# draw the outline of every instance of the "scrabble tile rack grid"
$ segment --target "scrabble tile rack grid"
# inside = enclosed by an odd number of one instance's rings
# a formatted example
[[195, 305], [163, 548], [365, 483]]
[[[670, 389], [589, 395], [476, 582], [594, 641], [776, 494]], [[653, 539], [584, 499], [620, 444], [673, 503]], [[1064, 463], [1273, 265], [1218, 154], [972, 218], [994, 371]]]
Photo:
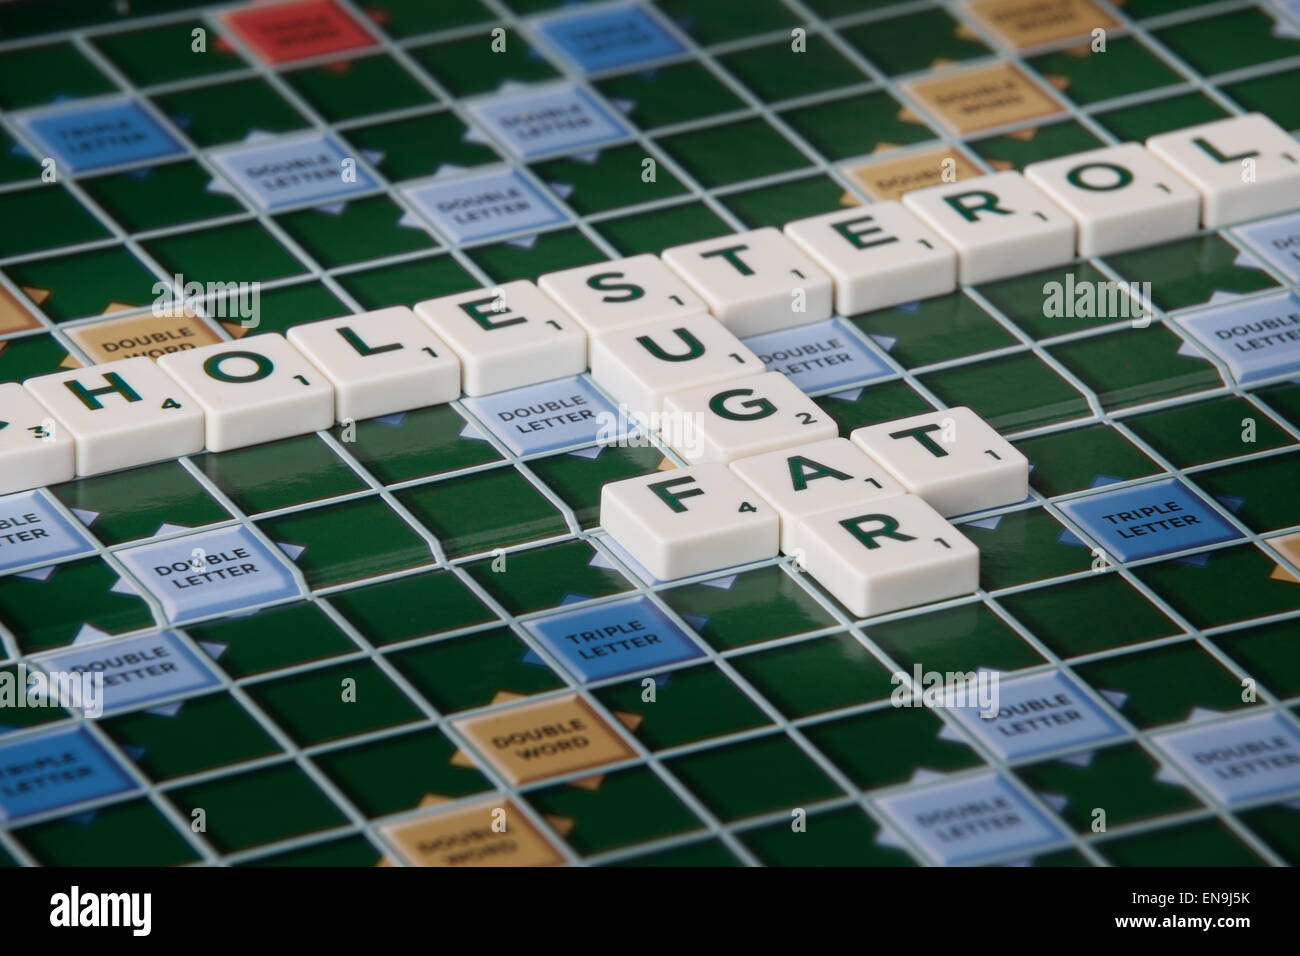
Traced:
[[[722, 744], [713, 739], [673, 748], [667, 760], [630, 734], [626, 736], [636, 753], [635, 764], [646, 768], [698, 821], [688, 832], [583, 856], [561, 837], [529, 798], [554, 783], [515, 789], [486, 764], [479, 763], [490, 792], [507, 793], [537, 828], [550, 835], [565, 857], [573, 862], [600, 863], [628, 861], [652, 852], [687, 852], [690, 848], [714, 845], [741, 863], [759, 863], [768, 853], [753, 837], [765, 830], [788, 829], [788, 809], [769, 811], [728, 821], [672, 771], [673, 761], [684, 756], [729, 747], [739, 742], [775, 736], [791, 744], [827, 778], [841, 795], [809, 803], [810, 821], [815, 829], [819, 817], [828, 820], [839, 811], [855, 810], [865, 815], [869, 830], [887, 831], [893, 843], [902, 847], [900, 859], [923, 863], [932, 861], [906, 834], [896, 829], [880, 811], [879, 796], [926, 785], [924, 779], [868, 792], [856, 785], [847, 772], [809, 739], [809, 730], [829, 719], [824, 715], [791, 719], [739, 671], [735, 662], [753, 649], [723, 653], [709, 642], [696, 638], [705, 666], [714, 667], [762, 712], [768, 724], [760, 729], [727, 736]], [[235, 680], [217, 668], [220, 689], [231, 696], [266, 732], [284, 753], [234, 768], [234, 773], [285, 762], [295, 766], [336, 806], [340, 824], [319, 833], [301, 834], [224, 853], [190, 831], [185, 816], [165, 795], [192, 779], [211, 780], [225, 777], [224, 772], [208, 772], [163, 785], [150, 780], [104, 731], [75, 714], [66, 721], [84, 726], [130, 775], [135, 787], [129, 799], [143, 798], [179, 835], [192, 859], [210, 863], [238, 863], [271, 857], [281, 851], [306, 851], [348, 836], [361, 835], [377, 855], [387, 849], [374, 821], [366, 818], [330, 776], [320, 770], [311, 757], [335, 747], [301, 747], [251, 700], [248, 681]], [[1193, 797], [1194, 809], [1137, 820], [1099, 838], [1079, 834], [1069, 826], [1061, 825], [1063, 837], [1044, 849], [1043, 859], [1067, 857], [1073, 861], [1100, 864], [1115, 862], [1107, 855], [1108, 845], [1205, 825], [1229, 835], [1243, 854], [1261, 862], [1278, 865], [1289, 861], [1295, 847], [1288, 849], [1242, 820], [1240, 811], [1228, 809], [1196, 780], [1183, 776], [1183, 784]], [[565, 693], [578, 693], [598, 712], [608, 714], [608, 707], [595, 695], [591, 685], [580, 685], [506, 608], [466, 571], [465, 565], [481, 554], [449, 561], [438, 539], [418, 522], [393, 496], [393, 486], [386, 486], [368, 473], [332, 435], [323, 432], [319, 438], [368, 486], [364, 491], [330, 501], [376, 496], [404, 520], [427, 545], [433, 557], [425, 567], [447, 568], [499, 619], [492, 627], [504, 622], [529, 649], [551, 663]], [[977, 291], [970, 288], [963, 290], [1016, 339], [1016, 351], [1029, 351], [1084, 395], [1091, 417], [1016, 433], [1017, 438], [1061, 432], [1093, 422], [1107, 422], [1155, 462], [1165, 476], [1194, 477], [1204, 466], [1179, 468], [1124, 424], [1134, 412], [1117, 415], [1104, 408], [1097, 394]], [[1125, 739], [1159, 761], [1160, 752], [1146, 732], [1108, 703], [1077, 672], [1040, 639], [1001, 606], [999, 598], [1059, 582], [1059, 578], [978, 593], [973, 599], [1030, 646], [1042, 661], [1031, 673], [1057, 671], [1072, 675], [1090, 699], [1122, 725]], [[357, 651], [349, 660], [372, 660], [392, 682], [403, 689], [423, 714], [416, 726], [439, 726], [455, 745], [472, 750], [439, 711], [413, 689], [407, 680], [373, 644], [329, 604], [329, 596], [349, 588], [324, 588], [308, 596], [355, 644]], [[1178, 643], [1194, 645], [1235, 677], [1249, 676], [1239, 663], [1216, 644], [1215, 639], [1258, 623], [1249, 619], [1219, 627], [1199, 629], [1132, 571], [1140, 562], [1111, 571], [1177, 624], [1183, 633]], [[831, 625], [759, 646], [764, 649], [800, 644], [825, 635], [846, 633], [892, 669], [899, 667], [888, 652], [872, 638], [870, 626], [860, 626], [781, 560], [775, 562], [803, 593], [819, 605]], [[959, 724], [945, 716], [947, 726], [977, 754], [976, 766], [950, 775], [948, 779], [971, 778], [993, 770], [1005, 777], [1028, 804], [1051, 819], [1055, 815], [1041, 793], [1028, 786], [1016, 771], [1024, 761], [1008, 764]], [[570, 533], [562, 539], [583, 538], [616, 567], [619, 563], [597, 536], [584, 532], [573, 510], [511, 451], [482, 428], [484, 435], [508, 468], [523, 476], [561, 516]], [[860, 192], [771, 109], [739, 83], [725, 80], [744, 102], [747, 114], [763, 117], [808, 156], [814, 166], [853, 193]], [[1148, 30], [1116, 8], [1113, 12], [1129, 34], [1140, 37], [1189, 84], [1231, 113], [1244, 111], [1163, 45], [1153, 42]], [[65, 807], [0, 827], [0, 852], [23, 864], [40, 863], [23, 831], [67, 816]], [[309, 274], [355, 310], [363, 308], [333, 276], [318, 264], [265, 213], [254, 209], [251, 217], [309, 266]], [[244, 55], [250, 72], [265, 80], [319, 128], [330, 127], [274, 70], [263, 65], [232, 37]], [[236, 524], [248, 527], [264, 541], [268, 540], [248, 516], [189, 459], [181, 463], [193, 480], [234, 517], [232, 521], [215, 523], [213, 528]], [[1300, 441], [1300, 430], [1255, 397], [1254, 392], [1233, 384], [1198, 392], [1196, 398], [1235, 395], [1259, 410], [1260, 416], [1283, 430], [1291, 442]], [[1268, 546], [1267, 540], [1215, 500], [1210, 503], [1221, 517], [1239, 530], [1248, 548], [1263, 550], [1271, 560], [1299, 575], [1295, 562]], [[67, 39], [127, 93], [137, 93], [128, 80], [76, 30], [46, 35], [42, 39]], [[735, 229], [744, 228], [735, 214], [677, 164], [665, 159], [665, 164], [688, 188], [690, 193]], [[404, 49], [410, 43], [389, 41], [381, 35], [381, 48], [405, 66], [419, 81], [463, 116], [454, 98], [416, 66]], [[830, 30], [825, 30], [832, 43], [867, 76], [874, 87], [899, 95], [894, 81]], [[695, 634], [688, 621], [662, 598], [664, 589], [646, 586], [628, 575], [631, 586], [618, 596], [644, 595], [689, 634]], [[1066, 528], [1076, 527], [1061, 510], [1058, 503], [1088, 494], [1076, 492], [1050, 497], [1034, 489], [1032, 508], [1042, 509]], [[1107, 144], [1117, 139], [1088, 113], [1064, 97], [1057, 97], [1065, 112]], [[888, 355], [881, 355], [895, 373], [888, 381], [901, 381], [939, 407], [942, 403], [912, 372]], [[698, 45], [685, 31], [675, 31], [691, 59], [701, 62], [716, 76], [727, 77], [713, 53]], [[1278, 698], [1261, 682], [1259, 709], [1271, 710], [1294, 724], [1294, 699]], [[962, 18], [1000, 58], [1024, 66], [1023, 61], [969, 17]], [[608, 256], [618, 254], [585, 217], [573, 217], [569, 222]], [[485, 0], [485, 7], [516, 35], [526, 28], [503, 2]], [[141, 261], [152, 261], [136, 240], [104, 215], [102, 224]], [[49, 333], [74, 356], [83, 354], [65, 334], [70, 324], [59, 325], [40, 315], [41, 331]], [[461, 267], [488, 286], [492, 281], [464, 251], [449, 242], [448, 251]], [[804, 4], [791, 0], [786, 5], [809, 27], [826, 28], [825, 22]], [[9, 661], [22, 656], [14, 633], [0, 626], [0, 638]], [[121, 568], [114, 552], [121, 547], [95, 543], [94, 554], [113, 568]], [[832, 712], [835, 717], [848, 713], [871, 713], [888, 707], [888, 700]], [[598, 96], [585, 78], [572, 72], [557, 57], [556, 64], [565, 77]], [[371, 743], [410, 732], [412, 723], [369, 735]], [[919, 619], [937, 608], [927, 607], [886, 616], [888, 620]], [[867, 22], [896, 13], [895, 7], [851, 17], [852, 22]], [[129, 23], [126, 28], [184, 18], [184, 14], [145, 18]], [[438, 642], [487, 629], [484, 624], [439, 635]], [[120, 796], [99, 803], [74, 807], [77, 814], [123, 802]], [[1016, 852], [992, 856], [980, 862], [997, 862], [1024, 858], [1025, 853]], [[22, 143], [23, 137], [7, 118], [0, 117], [4, 130]], [[1123, 648], [1089, 656], [1089, 663], [1121, 655]], [[1278, 284], [1296, 291], [1296, 284], [1266, 267]], [[385, 819], [419, 816], [429, 811], [413, 808]], [[86, 200], [75, 179], [65, 184], [75, 198]], [[1233, 461], [1250, 461], [1273, 456], [1271, 451], [1239, 457]], [[939, 138], [949, 145], [959, 142], [935, 123]], [[409, 574], [409, 568], [386, 576], [366, 579], [365, 584]], [[201, 151], [191, 146], [190, 153], [211, 172], [211, 167]], [[534, 541], [505, 549], [510, 553], [524, 552], [538, 544]], [[953, 361], [926, 367], [927, 372], [968, 363]], [[648, 138], [637, 132], [632, 141], [650, 151]], [[1133, 102], [1157, 101], [1163, 94], [1133, 96]], [[1111, 278], [1118, 278], [1102, 260], [1092, 264]], [[1087, 332], [1053, 338], [1053, 344], [1087, 336]], [[1159, 310], [1155, 322], [1179, 333]], [[68, 520], [77, 520], [67, 507], [55, 501], [55, 506]], [[162, 623], [160, 607], [146, 597], [156, 621]], [[309, 510], [309, 506], [295, 506], [276, 513], [291, 514]], [[1024, 510], [1022, 505], [994, 510], [994, 515]], [[1294, 609], [1276, 617], [1295, 622], [1297, 614]], [[939, 607], [971, 604], [971, 599], [958, 599]], [[195, 653], [203, 653], [191, 638], [182, 638]], [[1216, 359], [1212, 359], [1224, 382], [1231, 382]], [[474, 418], [457, 402], [459, 413], [472, 423]], [[1155, 407], [1174, 407], [1178, 401], [1155, 402]], [[1263, 799], [1247, 805], [1251, 809], [1273, 802]], [[483, 470], [478, 466], [452, 473], [458, 475]], [[1278, 537], [1296, 530], [1293, 526], [1268, 537]], [[941, 4], [957, 15], [957, 3]], [[1274, 10], [1274, 16], [1287, 17], [1287, 12]], [[1231, 239], [1233, 229], [1219, 231]], [[547, 614], [525, 615], [529, 621]], [[87, 208], [95, 212], [95, 204], [86, 201]], [[597, 599], [592, 605], [608, 603], [606, 599]], [[838, 90], [824, 97], [828, 99], [843, 92]], [[342, 7], [357, 9], [343, 0]], [[160, 113], [155, 118], [169, 125]], [[9, 742], [0, 736], [0, 747]], [[177, 132], [183, 143], [189, 139]]]

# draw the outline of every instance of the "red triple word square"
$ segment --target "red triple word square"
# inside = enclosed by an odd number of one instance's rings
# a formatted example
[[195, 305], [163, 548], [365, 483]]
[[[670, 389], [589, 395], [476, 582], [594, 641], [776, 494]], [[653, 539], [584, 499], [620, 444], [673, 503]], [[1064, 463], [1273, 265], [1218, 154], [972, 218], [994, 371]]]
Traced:
[[296, 61], [318, 56], [373, 46], [377, 41], [364, 27], [330, 0], [295, 0], [291, 2], [252, 6], [225, 15], [226, 23], [266, 62], [276, 64]]

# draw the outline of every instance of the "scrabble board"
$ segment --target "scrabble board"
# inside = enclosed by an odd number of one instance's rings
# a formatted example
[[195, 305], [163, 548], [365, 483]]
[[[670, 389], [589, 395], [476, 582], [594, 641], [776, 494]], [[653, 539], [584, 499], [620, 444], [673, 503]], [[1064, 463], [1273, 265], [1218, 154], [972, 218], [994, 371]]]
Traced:
[[[979, 553], [975, 592], [861, 618], [790, 554], [661, 581], [600, 523], [602, 487], [688, 464], [669, 442], [629, 427], [599, 430], [618, 404], [590, 373], [539, 351], [530, 362], [557, 374], [515, 390], [488, 375], [476, 393], [235, 448], [211, 431], [186, 454], [0, 496], [0, 865], [1288, 865], [1300, 859], [1300, 210], [1281, 193], [1259, 216], [1171, 240], [985, 281], [973, 272], [952, 291], [739, 337], [765, 370], [783, 375], [840, 436], [925, 413], [968, 407], [1029, 461], [1028, 496], [948, 520]], [[121, 360], [152, 375], [193, 351], [282, 332], [305, 349], [307, 324], [474, 292], [873, 204], [1250, 113], [1300, 131], [1300, 5], [1292, 0], [625, 0], [587, 5], [540, 0], [318, 0], [210, 5], [173, 0], [0, 3], [0, 386]], [[101, 715], [29, 701], [32, 674], [105, 674]], [[951, 696], [953, 674], [996, 694], [996, 716]], [[1142, 315], [1117, 314], [1113, 289], [1139, 290]]]

